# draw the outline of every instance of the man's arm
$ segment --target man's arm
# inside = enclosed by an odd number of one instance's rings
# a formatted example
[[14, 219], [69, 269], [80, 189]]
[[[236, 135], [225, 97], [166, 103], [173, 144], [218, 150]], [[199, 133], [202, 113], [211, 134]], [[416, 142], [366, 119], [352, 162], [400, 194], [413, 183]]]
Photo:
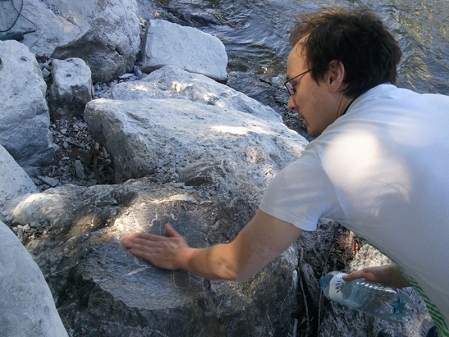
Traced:
[[395, 264], [389, 264], [387, 265], [364, 268], [364, 269], [353, 272], [342, 278], [346, 281], [351, 281], [358, 278], [364, 278], [371, 281], [378, 282], [392, 286], [398, 288], [402, 288], [411, 286], [399, 270], [398, 266]]
[[168, 238], [151, 234], [139, 233], [124, 237], [122, 242], [131, 254], [140, 257], [161, 268], [168, 269], [183, 269], [209, 279], [218, 279], [243, 281], [247, 280], [278, 256], [290, 246], [302, 232], [298, 227], [269, 215], [259, 210], [251, 221], [246, 225], [232, 242], [225, 244], [219, 244], [204, 248], [192, 248], [188, 246], [184, 238], [167, 223], [166, 227]]

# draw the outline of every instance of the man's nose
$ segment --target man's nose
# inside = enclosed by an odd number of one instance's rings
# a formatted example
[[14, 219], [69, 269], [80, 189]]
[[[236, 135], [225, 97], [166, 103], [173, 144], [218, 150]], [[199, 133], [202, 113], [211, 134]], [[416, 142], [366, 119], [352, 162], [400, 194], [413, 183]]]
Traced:
[[292, 94], [289, 98], [288, 103], [288, 109], [291, 111], [297, 111], [297, 107], [295, 102], [293, 98], [293, 96]]

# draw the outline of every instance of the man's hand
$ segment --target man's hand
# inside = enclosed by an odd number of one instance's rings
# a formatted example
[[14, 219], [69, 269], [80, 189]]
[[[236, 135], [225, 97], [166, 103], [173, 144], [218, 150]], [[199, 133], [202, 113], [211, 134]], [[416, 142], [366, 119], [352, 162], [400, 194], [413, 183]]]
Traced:
[[188, 246], [184, 238], [168, 224], [166, 225], [167, 237], [150, 234], [138, 233], [124, 237], [122, 241], [124, 246], [129, 249], [130, 253], [144, 259], [158, 267], [166, 269], [184, 269], [195, 274], [211, 280], [229, 280], [246, 281], [290, 246], [302, 232], [298, 227], [269, 215], [259, 210], [254, 217], [240, 232], [232, 242], [224, 244], [218, 244], [204, 248], [192, 248]]
[[166, 224], [165, 227], [168, 237], [161, 236], [145, 233], [136, 233], [124, 237], [122, 241], [123, 245], [128, 249], [131, 254], [144, 259], [158, 267], [171, 270], [178, 269], [183, 267], [182, 259], [189, 254], [189, 248], [185, 240], [170, 224]]
[[387, 265], [372, 267], [365, 268], [361, 270], [353, 272], [342, 278], [346, 281], [351, 281], [355, 279], [362, 278], [366, 279], [370, 281], [382, 283], [396, 288], [402, 288], [411, 286], [401, 273], [396, 263]]

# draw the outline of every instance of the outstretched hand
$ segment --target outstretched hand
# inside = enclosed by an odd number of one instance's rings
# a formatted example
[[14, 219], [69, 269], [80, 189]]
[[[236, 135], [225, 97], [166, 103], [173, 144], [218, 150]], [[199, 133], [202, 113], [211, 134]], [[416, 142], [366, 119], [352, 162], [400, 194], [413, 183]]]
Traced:
[[222, 243], [202, 248], [192, 248], [188, 246], [185, 239], [169, 224], [165, 225], [167, 236], [162, 236], [145, 233], [137, 233], [127, 236], [122, 239], [123, 244], [131, 254], [144, 259], [158, 267], [171, 270], [182, 269], [211, 280], [228, 280], [245, 281], [273, 260], [289, 247], [300, 234], [302, 230], [292, 224], [273, 217], [259, 210], [253, 218], [239, 233], [235, 239], [228, 243]]
[[183, 267], [182, 261], [183, 255], [187, 254], [189, 248], [183, 236], [180, 235], [170, 224], [166, 224], [165, 227], [168, 237], [145, 233], [136, 233], [126, 236], [122, 240], [123, 244], [129, 251], [133, 255], [144, 259], [156, 266], [162, 268], [172, 270], [178, 269]]

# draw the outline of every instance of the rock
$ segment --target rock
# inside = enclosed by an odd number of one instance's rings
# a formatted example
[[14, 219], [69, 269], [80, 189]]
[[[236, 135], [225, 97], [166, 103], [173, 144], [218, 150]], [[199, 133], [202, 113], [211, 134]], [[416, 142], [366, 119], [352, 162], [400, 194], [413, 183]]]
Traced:
[[150, 72], [166, 65], [173, 65], [190, 72], [202, 74], [222, 82], [227, 80], [227, 73], [226, 68], [228, 60], [224, 45], [218, 38], [194, 28], [181, 26], [177, 24], [162, 20], [150, 20], [143, 42], [142, 55], [142, 70], [145, 72]]
[[91, 68], [93, 81], [110, 81], [126, 72], [132, 71], [140, 46], [140, 25], [138, 17], [139, 10], [135, 0], [127, 0], [123, 1], [115, 0], [104, 1], [96, 0], [67, 1], [61, 0], [25, 0], [22, 13], [25, 17], [19, 17], [13, 29], [23, 32], [28, 32], [24, 37], [23, 43], [30, 48], [31, 52], [39, 56], [52, 57], [58, 59], [64, 59], [74, 57], [83, 59]]
[[2, 219], [2, 214], [3, 208], [6, 202], [20, 195], [38, 192], [37, 188], [32, 180], [5, 149], [4, 147], [0, 145], [0, 219]]
[[76, 176], [80, 179], [85, 179], [85, 176], [84, 167], [80, 160], [75, 160], [75, 170]]
[[51, 110], [52, 119], [56, 120], [62, 118], [70, 119], [73, 117], [82, 117], [84, 110], [86, 104], [92, 99], [94, 94], [93, 89], [90, 69], [82, 59], [76, 58], [71, 58], [64, 60], [52, 60], [52, 83], [50, 89], [49, 103]]
[[164, 271], [128, 254], [119, 242], [123, 235], [138, 231], [164, 234], [163, 224], [170, 221], [192, 246], [199, 247], [231, 240], [254, 213], [255, 207], [244, 193], [228, 197], [232, 193], [220, 193], [218, 186], [194, 187], [187, 190], [170, 184], [156, 184], [145, 178], [118, 185], [94, 186], [90, 188], [67, 185], [45, 191], [36, 198], [19, 198], [11, 209], [14, 224], [40, 223], [35, 234], [24, 239], [27, 249], [35, 256], [53, 291], [62, 320], [70, 329], [72, 337], [120, 336], [146, 336], [153, 335], [176, 336], [287, 336], [291, 312], [295, 301], [295, 283], [293, 277], [297, 262], [295, 244], [247, 283], [208, 281], [184, 271]]
[[2, 106], [0, 113], [0, 143], [30, 176], [35, 176], [37, 167], [50, 164], [53, 160], [54, 150], [49, 129], [50, 122], [48, 106], [45, 99], [46, 89], [46, 84], [42, 77], [41, 71], [34, 56], [25, 45], [15, 41], [0, 41], [1, 56], [4, 64], [0, 78], [0, 99]]
[[111, 89], [111, 98], [118, 100], [136, 100], [144, 98], [155, 98], [159, 99], [166, 98], [186, 99], [195, 102], [218, 107], [224, 110], [227, 109], [237, 110], [254, 115], [266, 120], [272, 120], [276, 122], [282, 122], [281, 117], [271, 108], [225, 85], [219, 83], [204, 75], [188, 72], [174, 66], [165, 66], [137, 81], [119, 83]]
[[93, 80], [103, 82], [110, 81], [127, 72], [132, 71], [140, 45], [140, 30], [136, 0], [110, 0], [106, 1], [94, 0], [67, 1], [61, 0], [47, 0], [53, 10], [80, 28], [80, 32], [70, 41], [64, 44], [58, 43], [55, 47], [51, 57], [56, 59], [81, 58], [87, 63], [91, 70]]
[[[30, 48], [31, 52], [39, 56], [45, 56], [49, 57], [54, 51], [57, 46], [64, 45], [75, 39], [82, 33], [82, 26], [72, 18], [74, 16], [69, 13], [62, 13], [56, 9], [54, 4], [50, 1], [30, 0], [23, 0], [23, 17], [19, 17], [14, 28], [14, 30], [30, 33], [24, 35], [23, 43]], [[29, 19], [30, 21], [24, 19], [24, 17]], [[36, 23], [35, 27], [32, 23]]]
[[59, 184], [59, 180], [51, 177], [43, 176], [38, 176], [39, 179], [46, 184], [51, 187], [54, 187], [58, 185]]
[[[298, 156], [307, 142], [302, 138], [282, 125], [280, 116], [273, 110], [224, 85], [218, 83], [202, 75], [189, 73], [173, 66], [166, 66], [152, 73], [141, 80], [117, 84], [111, 90], [111, 97], [128, 101], [123, 103], [117, 100], [94, 100], [86, 106], [85, 116], [92, 136], [110, 151], [114, 158], [117, 182], [159, 172], [161, 180], [173, 178], [185, 167], [193, 166], [215, 167], [215, 171], [221, 171], [220, 164], [213, 157], [221, 157], [220, 151], [233, 152], [232, 148], [241, 149], [248, 147], [227, 168], [231, 171], [240, 166], [241, 158], [255, 161], [252, 165], [259, 165], [267, 159], [282, 160], [275, 165], [278, 169]], [[268, 146], [273, 153], [264, 153], [263, 146], [255, 145], [262, 139], [276, 139], [277, 144]], [[149, 97], [156, 98], [176, 98], [179, 100], [142, 100]], [[213, 137], [221, 138], [220, 145], [214, 144]], [[236, 136], [244, 141], [242, 146], [232, 141], [237, 141]], [[171, 143], [177, 139], [183, 139], [179, 146]], [[166, 118], [169, 109], [173, 110], [171, 118]], [[281, 140], [286, 140], [289, 145], [283, 147]], [[249, 146], [245, 145], [246, 140], [254, 143]], [[255, 128], [249, 127], [253, 118]], [[211, 179], [200, 174], [202, 179]], [[145, 135], [152, 135], [146, 141]], [[258, 124], [263, 130], [256, 129]], [[131, 136], [134, 132], [140, 136]], [[252, 179], [260, 180], [261, 176]], [[188, 99], [196, 103], [184, 101]], [[102, 132], [110, 129], [107, 134]], [[271, 177], [268, 173], [263, 176]], [[222, 125], [221, 129], [216, 125]], [[273, 149], [279, 147], [279, 151]], [[136, 118], [140, 121], [135, 123]]]
[[1, 239], [0, 250], [0, 287], [2, 290], [2, 296], [0, 296], [0, 325], [2, 330], [1, 335], [7, 337], [61, 337], [68, 336], [59, 316], [54, 303], [52, 295], [39, 267], [14, 234], [3, 222], [0, 222], [0, 235]]
[[[247, 113], [176, 99], [125, 101], [98, 99], [86, 104], [85, 119], [93, 138], [108, 149], [114, 160], [117, 182], [151, 175], [160, 181], [172, 181], [171, 176], [177, 170], [201, 160], [206, 161], [219, 172], [225, 170], [228, 174], [226, 184], [235, 184], [236, 180], [243, 178], [246, 186], [256, 194], [264, 190], [268, 181], [278, 171], [299, 156], [307, 142], [303, 137], [288, 129], [281, 123], [263, 120]], [[211, 179], [223, 181], [219, 174]]]

